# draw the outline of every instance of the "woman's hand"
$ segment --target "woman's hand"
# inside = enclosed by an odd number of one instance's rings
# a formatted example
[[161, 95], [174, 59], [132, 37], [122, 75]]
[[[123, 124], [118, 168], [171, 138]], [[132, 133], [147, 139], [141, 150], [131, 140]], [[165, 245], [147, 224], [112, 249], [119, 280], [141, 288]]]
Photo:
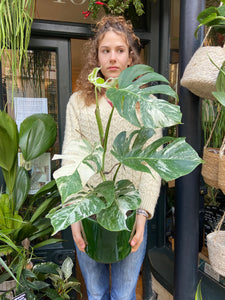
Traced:
[[85, 249], [86, 245], [81, 233], [81, 222], [79, 221], [80, 222], [73, 223], [71, 226], [72, 233], [74, 241], [76, 244], [80, 251], [85, 252]]
[[137, 214], [136, 217], [136, 232], [131, 241], [130, 244], [132, 248], [131, 247], [131, 252], [136, 252], [138, 249], [143, 240], [144, 233], [146, 220], [146, 217], [140, 214]]

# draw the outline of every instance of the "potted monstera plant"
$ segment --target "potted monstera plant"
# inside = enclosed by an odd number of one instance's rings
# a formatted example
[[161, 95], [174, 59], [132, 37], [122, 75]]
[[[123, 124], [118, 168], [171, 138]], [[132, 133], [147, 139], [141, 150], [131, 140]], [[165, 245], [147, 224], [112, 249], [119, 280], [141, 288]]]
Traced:
[[[94, 69], [88, 79], [95, 85], [95, 89], [107, 88], [106, 94], [113, 105], [105, 132], [102, 127], [100, 114], [98, 110], [98, 98], [96, 98], [96, 111], [95, 115], [99, 130], [99, 142], [92, 146], [83, 135], [79, 140], [70, 141], [78, 147], [75, 156], [66, 157], [62, 155], [56, 155], [54, 159], [63, 159], [70, 160], [70, 164], [62, 167], [53, 174], [61, 196], [62, 203], [57, 207], [51, 210], [48, 215], [54, 228], [54, 233], [66, 228], [75, 222], [82, 220], [85, 236], [94, 237], [85, 228], [90, 216], [95, 215], [97, 220], [93, 221], [96, 227], [103, 227], [108, 241], [104, 243], [104, 247], [96, 246], [96, 241], [88, 241], [86, 252], [94, 259], [103, 261], [102, 252], [106, 253], [106, 244], [110, 241], [110, 248], [114, 247], [111, 242], [115, 234], [118, 241], [117, 233], [128, 233], [128, 238], [125, 243], [127, 248], [125, 256], [130, 252], [128, 241], [133, 224], [128, 221], [127, 212], [136, 210], [140, 204], [140, 197], [132, 182], [125, 180], [117, 182], [116, 177], [119, 168], [123, 166], [131, 168], [138, 171], [151, 173], [150, 167], [154, 169], [164, 180], [169, 181], [189, 173], [202, 161], [192, 147], [185, 142], [185, 138], [163, 137], [148, 145], [148, 139], [154, 135], [156, 129], [170, 126], [181, 123], [181, 114], [179, 106], [170, 103], [160, 97], [156, 99], [150, 96], [156, 94], [173, 97], [177, 99], [177, 95], [169, 85], [167, 79], [154, 71], [150, 66], [140, 64], [128, 68], [122, 72], [118, 78], [105, 81], [98, 76], [99, 68]], [[114, 174], [112, 181], [106, 181], [104, 174], [104, 164], [110, 125], [115, 109], [124, 118], [138, 128], [129, 135], [125, 132], [120, 132], [114, 141], [111, 153], [119, 161], [113, 170]], [[102, 182], [97, 186], [88, 186], [88, 179], [98, 173], [102, 176]], [[137, 118], [136, 107], [137, 102], [140, 107], [141, 121]], [[111, 262], [124, 257], [120, 257], [110, 257]], [[115, 251], [117, 256], [120, 247], [116, 247]], [[100, 257], [96, 252], [100, 248]], [[125, 240], [124, 236], [120, 239]], [[155, 84], [159, 82], [164, 84]]]

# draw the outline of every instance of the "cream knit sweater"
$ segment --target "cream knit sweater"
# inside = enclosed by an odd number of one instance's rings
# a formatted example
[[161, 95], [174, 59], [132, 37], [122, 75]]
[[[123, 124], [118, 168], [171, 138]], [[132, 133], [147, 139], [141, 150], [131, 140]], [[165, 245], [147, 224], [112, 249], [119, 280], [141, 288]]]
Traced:
[[[66, 123], [63, 147], [63, 154], [67, 154], [71, 152], [68, 148], [68, 144], [71, 139], [76, 139], [80, 137], [79, 132], [80, 132], [92, 142], [99, 142], [99, 136], [97, 123], [95, 117], [95, 105], [86, 106], [82, 98], [80, 96], [78, 91], [71, 96], [67, 105], [66, 118]], [[138, 171], [135, 171], [127, 167], [121, 167], [117, 175], [117, 181], [123, 179], [129, 179], [139, 191], [140, 195], [142, 201], [140, 207], [146, 210], [149, 214], [151, 219], [153, 216], [160, 190], [161, 182], [161, 178], [155, 171], [151, 169], [153, 176], [147, 173], [142, 173]], [[118, 162], [110, 152], [115, 137], [122, 131], [126, 131], [129, 133], [137, 128], [121, 117], [115, 109], [113, 115], [110, 128], [105, 163], [105, 170], [108, 171]], [[99, 102], [100, 112], [103, 125], [103, 129], [105, 129], [109, 115], [112, 109], [106, 98], [107, 97], [100, 97]], [[90, 179], [89, 183], [95, 185], [100, 182], [100, 175], [96, 174]], [[152, 137], [152, 141], [161, 137], [162, 133], [161, 129], [156, 131], [156, 134]], [[107, 180], [112, 180], [114, 172], [107, 175]], [[62, 164], [66, 164], [65, 160]]]

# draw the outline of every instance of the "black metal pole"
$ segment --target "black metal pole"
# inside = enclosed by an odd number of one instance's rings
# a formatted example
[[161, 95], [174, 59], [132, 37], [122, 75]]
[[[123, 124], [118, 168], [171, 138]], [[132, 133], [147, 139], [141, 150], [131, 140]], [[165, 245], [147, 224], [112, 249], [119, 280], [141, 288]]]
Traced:
[[[175, 243], [175, 268], [174, 272], [175, 278], [175, 285], [174, 300], [192, 300], [194, 299], [198, 278], [198, 262], [199, 240], [199, 210], [200, 188], [200, 173], [201, 167], [198, 167], [190, 174], [181, 178], [176, 181], [176, 199], [175, 212], [176, 216]], [[197, 18], [198, 14], [204, 7], [204, 0], [181, 0], [180, 15], [180, 75], [182, 75], [187, 64], [196, 50], [200, 45], [201, 38], [195, 40], [194, 32], [198, 25]], [[179, 127], [179, 136], [184, 136], [189, 144], [201, 155], [201, 106], [200, 99], [185, 88], [180, 87], [179, 95], [181, 110], [183, 114], [182, 123], [184, 124]]]

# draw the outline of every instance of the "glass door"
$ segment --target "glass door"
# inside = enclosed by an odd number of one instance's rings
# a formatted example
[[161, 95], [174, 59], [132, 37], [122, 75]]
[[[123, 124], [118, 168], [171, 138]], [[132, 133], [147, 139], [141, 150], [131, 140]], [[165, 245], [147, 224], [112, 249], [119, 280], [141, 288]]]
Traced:
[[[52, 173], [59, 167], [60, 161], [52, 161], [52, 156], [61, 152], [65, 123], [65, 117], [66, 105], [72, 92], [70, 48], [70, 43], [69, 39], [64, 39], [56, 38], [54, 39], [33, 37], [30, 41], [28, 55], [28, 64], [23, 66], [21, 74], [18, 73], [17, 80], [15, 86], [12, 104], [12, 78], [11, 69], [5, 60], [2, 63], [1, 73], [0, 94], [1, 108], [4, 108], [7, 102], [7, 111], [16, 121], [18, 128], [23, 119], [32, 114], [37, 113], [48, 113], [53, 117], [57, 124], [57, 138], [55, 144], [42, 157], [27, 163], [25, 167], [29, 170], [29, 174], [31, 178], [30, 194], [34, 194], [42, 186], [52, 179]], [[61, 233], [62, 238], [68, 240], [68, 244], [64, 243], [55, 247], [67, 248], [74, 247], [71, 240], [73, 235], [66, 231]], [[19, 163], [22, 163], [23, 158], [19, 154]], [[0, 178], [0, 187], [2, 184], [2, 178]]]
[[[14, 100], [12, 106], [12, 76], [10, 67], [4, 60], [2, 63], [2, 107], [4, 107], [7, 102], [7, 107], [8, 113], [16, 120], [19, 129], [20, 124], [24, 118], [34, 113], [48, 113], [53, 117], [57, 124], [58, 132], [56, 142], [50, 153], [60, 153], [63, 137], [65, 122], [65, 114], [66, 104], [72, 91], [71, 86], [70, 57], [70, 44], [68, 39], [57, 39], [31, 38], [28, 54], [28, 64], [23, 66], [21, 74], [17, 76], [17, 80], [13, 96]], [[55, 162], [51, 161], [51, 173], [59, 166], [54, 166]]]

